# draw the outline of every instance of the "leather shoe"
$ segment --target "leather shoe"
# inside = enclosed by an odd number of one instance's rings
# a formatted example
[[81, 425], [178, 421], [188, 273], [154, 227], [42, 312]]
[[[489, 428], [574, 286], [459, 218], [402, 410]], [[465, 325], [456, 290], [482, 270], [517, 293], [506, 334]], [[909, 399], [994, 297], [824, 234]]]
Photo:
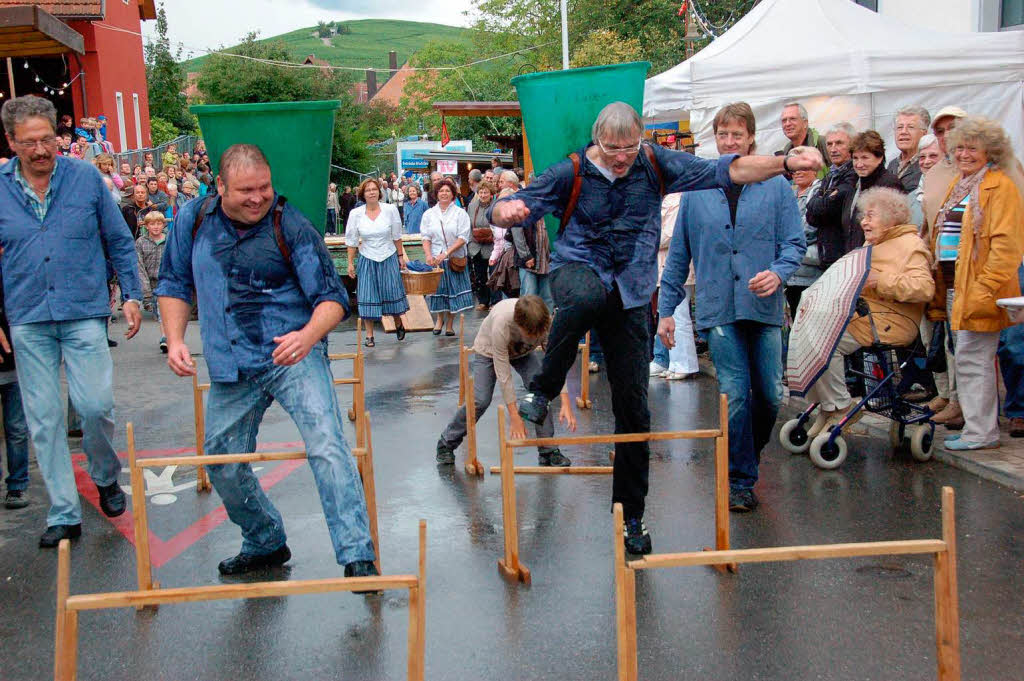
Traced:
[[399, 324], [396, 328], [396, 337], [398, 341], [404, 340], [406, 336], [406, 330], [403, 324]]
[[266, 554], [253, 554], [241, 552], [235, 556], [221, 561], [217, 568], [221, 575], [237, 575], [268, 567], [278, 567], [290, 560], [291, 556], [290, 550], [286, 544], [270, 553]]
[[[344, 569], [344, 575], [346, 578], [353, 577], [364, 577], [379, 576], [379, 573], [373, 561], [355, 561], [346, 565]], [[359, 590], [352, 593], [361, 594], [378, 594], [382, 592], [378, 590]]]
[[41, 536], [39, 540], [39, 548], [56, 548], [62, 539], [75, 539], [81, 536], [81, 523], [72, 525], [62, 525], [48, 526], [46, 530]]
[[122, 515], [126, 508], [126, 497], [119, 484], [116, 482], [107, 486], [97, 486], [99, 497], [100, 506], [104, 514], [109, 517], [116, 517]]
[[1010, 419], [1009, 434], [1012, 438], [1024, 438], [1024, 418], [1015, 417]]

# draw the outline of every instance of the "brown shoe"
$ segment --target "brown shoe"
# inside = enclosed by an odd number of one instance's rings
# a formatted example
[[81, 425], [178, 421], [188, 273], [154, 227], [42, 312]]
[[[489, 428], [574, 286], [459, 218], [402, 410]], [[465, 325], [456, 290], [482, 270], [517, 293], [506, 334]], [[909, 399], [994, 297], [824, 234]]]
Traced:
[[926, 406], [934, 413], [937, 414], [941, 412], [949, 403], [948, 399], [937, 396], [928, 402]]
[[950, 401], [945, 407], [931, 419], [936, 423], [945, 425], [950, 422], [963, 421], [963, 415], [959, 403]]
[[1009, 433], [1012, 438], [1024, 438], [1024, 418], [1016, 417], [1010, 419], [1010, 426]]

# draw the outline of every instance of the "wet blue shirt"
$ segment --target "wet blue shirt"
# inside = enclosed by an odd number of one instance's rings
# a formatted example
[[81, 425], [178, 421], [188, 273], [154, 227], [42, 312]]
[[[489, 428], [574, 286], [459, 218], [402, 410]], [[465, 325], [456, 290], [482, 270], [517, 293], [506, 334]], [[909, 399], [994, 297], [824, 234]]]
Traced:
[[1, 262], [6, 310], [11, 325], [103, 317], [110, 316], [107, 265], [108, 258], [118, 277], [124, 299], [140, 300], [142, 296], [136, 253], [131, 232], [98, 171], [90, 163], [67, 157], [57, 157], [48, 192], [48, 202], [36, 202], [27, 195], [17, 180], [19, 160], [13, 159], [0, 168], [0, 245], [4, 250]]
[[[649, 304], [657, 283], [657, 257], [661, 233], [661, 198], [658, 179], [645, 154], [640, 152], [627, 175], [611, 183], [586, 156], [585, 149], [580, 150], [582, 182], [577, 205], [566, 228], [556, 242], [551, 261], [552, 271], [569, 262], [585, 263], [592, 267], [609, 291], [617, 283], [624, 308], [629, 309]], [[659, 146], [652, 146], [665, 184], [666, 193], [731, 186], [729, 167], [736, 155], [726, 155], [717, 160], [701, 159], [687, 153], [667, 150]], [[550, 167], [526, 188], [493, 203], [487, 214], [490, 220], [496, 204], [513, 199], [522, 200], [530, 211], [532, 221], [551, 213], [559, 219], [570, 197], [574, 174], [572, 160], [566, 159]]]
[[325, 301], [338, 302], [349, 312], [349, 301], [322, 237], [301, 212], [290, 204], [285, 205], [281, 229], [291, 253], [291, 262], [285, 259], [275, 239], [271, 210], [261, 221], [240, 235], [231, 221], [220, 208], [220, 198], [213, 202], [193, 242], [192, 226], [203, 201], [198, 197], [179, 209], [178, 226], [168, 237], [155, 294], [191, 302], [194, 287], [197, 292], [203, 350], [212, 381], [237, 382], [240, 373], [253, 373], [273, 366], [272, 354], [277, 346], [273, 338], [302, 328], [308, 323], [316, 306]]
[[738, 201], [734, 225], [725, 191], [718, 189], [683, 194], [659, 292], [659, 315], [670, 317], [684, 296], [683, 287], [688, 277], [691, 258], [696, 271], [696, 327], [703, 330], [743, 319], [778, 326], [783, 324], [783, 284], [770, 296], [761, 299], [748, 289], [749, 280], [762, 271], [771, 270], [785, 283], [801, 263], [806, 247], [802, 221], [797, 203], [789, 184], [783, 177], [779, 176], [762, 182], [744, 185]]

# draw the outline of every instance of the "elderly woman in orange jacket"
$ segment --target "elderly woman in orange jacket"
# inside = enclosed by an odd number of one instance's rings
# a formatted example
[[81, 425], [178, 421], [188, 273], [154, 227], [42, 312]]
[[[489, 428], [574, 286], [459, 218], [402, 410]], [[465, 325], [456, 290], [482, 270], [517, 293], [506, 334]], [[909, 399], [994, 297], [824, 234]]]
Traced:
[[1000, 331], [1012, 325], [1005, 311], [996, 305], [996, 299], [1021, 295], [1017, 274], [1024, 248], [1024, 205], [1019, 190], [1010, 175], [1016, 164], [1009, 138], [998, 122], [989, 119], [971, 116], [961, 119], [947, 135], [947, 149], [951, 150], [959, 175], [951, 184], [934, 223], [933, 236], [938, 297], [945, 294], [948, 319], [955, 336], [955, 373], [965, 424], [961, 434], [946, 437], [945, 446], [951, 450], [975, 450], [999, 446], [997, 382], [994, 365]]

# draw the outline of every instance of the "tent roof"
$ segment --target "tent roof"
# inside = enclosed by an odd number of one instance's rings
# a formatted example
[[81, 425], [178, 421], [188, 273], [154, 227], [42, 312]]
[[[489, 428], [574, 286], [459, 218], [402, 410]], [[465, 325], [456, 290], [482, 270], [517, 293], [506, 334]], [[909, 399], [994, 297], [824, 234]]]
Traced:
[[662, 117], [685, 109], [715, 107], [729, 101], [765, 102], [781, 98], [858, 94], [914, 88], [926, 88], [1024, 80], [1024, 32], [978, 33], [946, 33], [922, 29], [880, 15], [849, 0], [764, 0], [733, 27], [692, 58], [647, 81], [645, 95], [645, 117]]

